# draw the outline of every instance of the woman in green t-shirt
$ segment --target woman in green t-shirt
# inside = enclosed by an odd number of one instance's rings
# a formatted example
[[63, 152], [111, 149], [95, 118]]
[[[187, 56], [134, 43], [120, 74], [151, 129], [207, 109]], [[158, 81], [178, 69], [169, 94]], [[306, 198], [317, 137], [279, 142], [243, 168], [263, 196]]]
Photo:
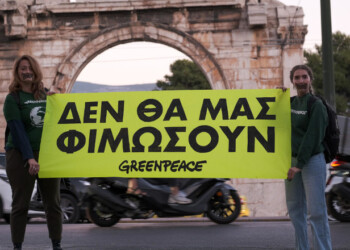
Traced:
[[62, 214], [60, 206], [60, 179], [42, 179], [38, 178], [38, 173], [41, 167], [38, 163], [38, 159], [41, 137], [46, 106], [46, 96], [42, 80], [42, 73], [38, 63], [32, 56], [24, 55], [15, 62], [13, 70], [13, 79], [9, 87], [9, 93], [6, 98], [3, 109], [5, 118], [10, 131], [5, 147], [6, 151], [6, 169], [12, 191], [12, 208], [10, 220], [12, 241], [14, 245], [14, 249], [21, 249], [25, 233], [29, 205], [34, 186], [36, 179], [40, 190], [45, 210], [49, 233], [53, 245], [53, 249], [57, 250], [62, 249], [60, 245], [62, 230]]

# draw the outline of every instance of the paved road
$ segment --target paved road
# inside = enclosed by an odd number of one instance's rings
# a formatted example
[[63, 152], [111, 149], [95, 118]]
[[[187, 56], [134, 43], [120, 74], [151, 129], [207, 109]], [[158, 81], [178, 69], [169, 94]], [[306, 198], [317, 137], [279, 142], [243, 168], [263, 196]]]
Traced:
[[[63, 243], [64, 250], [116, 249], [127, 250], [149, 250], [172, 249], [176, 250], [199, 249], [205, 250], [212, 249], [237, 249], [250, 250], [273, 249], [293, 249], [293, 229], [289, 221], [283, 220], [240, 220], [228, 225], [218, 225], [209, 221], [205, 218], [194, 218], [196, 219], [170, 220], [153, 220], [123, 221], [113, 227], [107, 228], [102, 228], [89, 223], [71, 224], [64, 224]], [[50, 243], [47, 234], [46, 224], [41, 221], [28, 224], [25, 242], [23, 246], [24, 250], [29, 249], [33, 250], [50, 249]], [[350, 237], [348, 237], [350, 230], [350, 223], [342, 223], [334, 221], [330, 222], [333, 244], [333, 249], [350, 249]], [[9, 225], [0, 221], [0, 249], [3, 250], [11, 249]]]

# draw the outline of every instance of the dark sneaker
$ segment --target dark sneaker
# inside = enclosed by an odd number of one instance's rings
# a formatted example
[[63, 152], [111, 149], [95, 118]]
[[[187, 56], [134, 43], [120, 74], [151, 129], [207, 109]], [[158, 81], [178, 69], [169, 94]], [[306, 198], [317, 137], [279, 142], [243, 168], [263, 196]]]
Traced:
[[16, 244], [15, 242], [14, 247], [13, 249], [16, 250], [22, 250], [22, 244], [20, 243]]
[[61, 246], [60, 242], [56, 241], [52, 241], [52, 246], [53, 250], [63, 250]]

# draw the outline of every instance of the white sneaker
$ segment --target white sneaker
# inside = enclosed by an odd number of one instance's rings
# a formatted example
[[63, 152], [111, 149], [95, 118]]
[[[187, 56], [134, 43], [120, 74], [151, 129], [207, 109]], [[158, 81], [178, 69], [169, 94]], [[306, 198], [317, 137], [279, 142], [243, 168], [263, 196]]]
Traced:
[[186, 193], [180, 190], [178, 193], [178, 196], [185, 197], [187, 197]]
[[187, 198], [182, 195], [176, 194], [178, 195], [172, 195], [172, 193], [169, 197], [168, 202], [170, 204], [176, 204], [174, 203], [181, 204], [187, 204], [192, 203], [192, 200]]

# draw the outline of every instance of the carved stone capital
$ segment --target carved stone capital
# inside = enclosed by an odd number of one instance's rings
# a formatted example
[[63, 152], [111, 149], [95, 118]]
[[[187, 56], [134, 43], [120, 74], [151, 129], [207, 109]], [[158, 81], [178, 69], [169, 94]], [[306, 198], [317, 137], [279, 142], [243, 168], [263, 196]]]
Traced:
[[279, 27], [277, 29], [278, 36], [280, 40], [282, 40], [284, 44], [303, 44], [305, 39], [305, 35], [307, 34], [307, 25], [303, 25], [303, 21], [304, 13], [302, 7], [290, 6], [284, 6], [282, 7], [277, 7], [277, 15]]
[[306, 35], [308, 31], [307, 29], [307, 25], [303, 25], [301, 26], [278, 27], [277, 31], [278, 34], [280, 39], [286, 44], [303, 44], [305, 39], [305, 35]]

